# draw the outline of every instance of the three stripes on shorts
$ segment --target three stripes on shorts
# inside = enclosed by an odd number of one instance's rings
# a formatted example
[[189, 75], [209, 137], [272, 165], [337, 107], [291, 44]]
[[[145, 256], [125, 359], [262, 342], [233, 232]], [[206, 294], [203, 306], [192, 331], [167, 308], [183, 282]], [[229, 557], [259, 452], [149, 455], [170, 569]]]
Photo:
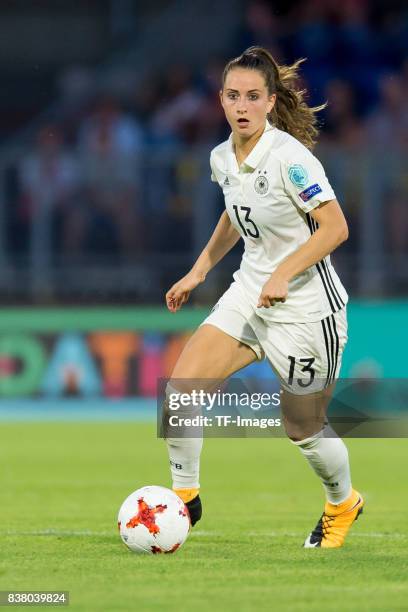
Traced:
[[339, 347], [339, 336], [337, 330], [335, 317], [333, 314], [320, 321], [321, 322], [326, 349], [328, 369], [325, 386], [330, 385], [335, 379], [338, 365]]

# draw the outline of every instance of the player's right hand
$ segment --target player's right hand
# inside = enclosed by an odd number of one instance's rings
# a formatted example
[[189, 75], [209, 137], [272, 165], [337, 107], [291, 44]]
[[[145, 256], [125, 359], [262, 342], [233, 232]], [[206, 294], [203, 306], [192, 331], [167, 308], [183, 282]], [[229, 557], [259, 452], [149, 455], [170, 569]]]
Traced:
[[204, 276], [194, 271], [191, 271], [171, 287], [169, 291], [166, 294], [166, 304], [168, 309], [172, 312], [176, 312], [188, 301], [190, 293], [193, 289], [205, 280]]

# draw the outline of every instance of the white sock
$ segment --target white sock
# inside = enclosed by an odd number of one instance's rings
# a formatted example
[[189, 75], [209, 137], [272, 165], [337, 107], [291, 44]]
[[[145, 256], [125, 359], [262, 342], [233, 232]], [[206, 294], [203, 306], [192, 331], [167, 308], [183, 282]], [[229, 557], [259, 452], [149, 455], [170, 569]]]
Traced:
[[189, 489], [194, 488], [200, 488], [199, 479], [200, 456], [203, 442], [202, 438], [167, 438], [166, 440], [168, 449], [172, 479], [172, 486], [176, 489], [185, 488]]
[[326, 493], [327, 500], [333, 504], [339, 504], [346, 500], [350, 495], [352, 491], [349, 461], [347, 448], [342, 440], [332, 429], [325, 427], [321, 432], [307, 439], [294, 443], [300, 450], [307, 459], [312, 468], [320, 478]]
[[[194, 428], [194, 432], [197, 433], [197, 437], [167, 437], [166, 440], [170, 462], [170, 467], [172, 478], [172, 485], [174, 489], [187, 488], [200, 488], [199, 479], [200, 456], [203, 444], [202, 431], [198, 428]], [[197, 408], [190, 406], [184, 406], [173, 413], [181, 417], [194, 417], [197, 412]], [[170, 393], [178, 393], [171, 385], [167, 385], [166, 392], [166, 397]]]

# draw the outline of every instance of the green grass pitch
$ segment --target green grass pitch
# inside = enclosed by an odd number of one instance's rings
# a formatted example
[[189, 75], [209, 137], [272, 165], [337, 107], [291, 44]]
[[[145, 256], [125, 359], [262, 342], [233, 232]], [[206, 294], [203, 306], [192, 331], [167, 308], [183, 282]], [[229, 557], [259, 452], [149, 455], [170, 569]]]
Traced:
[[70, 590], [70, 609], [91, 612], [95, 610], [201, 610], [376, 611], [407, 610], [408, 604], [408, 526], [407, 511], [408, 499], [406, 473], [407, 440], [352, 440], [348, 441], [355, 484], [367, 498], [365, 512], [352, 528], [344, 548], [337, 550], [302, 550], [301, 544], [323, 510], [323, 489], [296, 448], [284, 439], [207, 439], [203, 454], [201, 487], [205, 516], [193, 530], [184, 547], [174, 555], [138, 556], [126, 550], [117, 533], [116, 518], [121, 501], [132, 491], [146, 484], [170, 485], [164, 441], [156, 439], [154, 424], [122, 423], [2, 423], [1, 428], [1, 503], [0, 590]]

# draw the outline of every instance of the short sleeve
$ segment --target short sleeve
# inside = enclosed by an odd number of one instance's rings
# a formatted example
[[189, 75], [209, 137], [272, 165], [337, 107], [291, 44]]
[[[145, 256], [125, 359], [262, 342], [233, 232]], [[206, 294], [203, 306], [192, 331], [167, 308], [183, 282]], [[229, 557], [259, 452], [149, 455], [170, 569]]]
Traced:
[[213, 182], [217, 182], [218, 184], [218, 178], [217, 180], [216, 173], [214, 167], [213, 158], [211, 153], [210, 159], [211, 177], [211, 181]]
[[309, 151], [305, 150], [294, 154], [292, 159], [282, 164], [282, 173], [285, 190], [297, 206], [305, 212], [309, 212], [322, 203], [336, 198], [335, 194], [327, 178], [322, 165], [318, 159]]

